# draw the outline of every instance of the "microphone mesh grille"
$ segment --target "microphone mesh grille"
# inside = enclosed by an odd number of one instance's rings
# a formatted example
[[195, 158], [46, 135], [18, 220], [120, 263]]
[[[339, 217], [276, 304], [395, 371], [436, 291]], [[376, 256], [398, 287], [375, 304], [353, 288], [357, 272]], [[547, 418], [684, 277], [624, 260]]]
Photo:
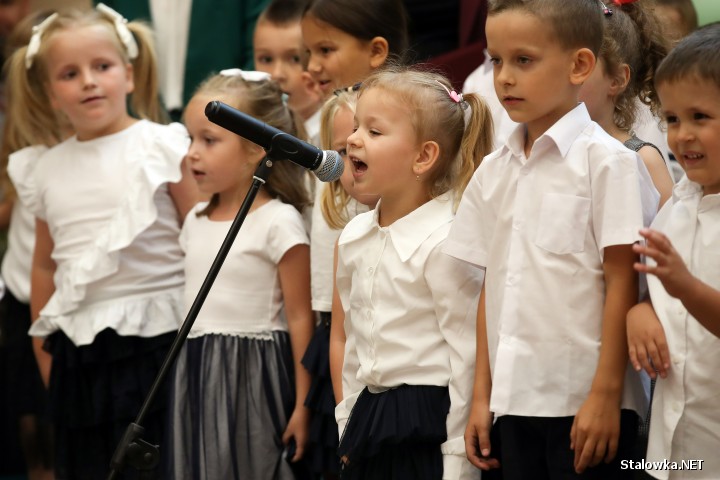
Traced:
[[344, 163], [341, 156], [336, 151], [329, 150], [324, 152], [324, 157], [319, 167], [313, 171], [317, 178], [324, 182], [330, 182], [339, 179], [343, 172], [344, 168]]

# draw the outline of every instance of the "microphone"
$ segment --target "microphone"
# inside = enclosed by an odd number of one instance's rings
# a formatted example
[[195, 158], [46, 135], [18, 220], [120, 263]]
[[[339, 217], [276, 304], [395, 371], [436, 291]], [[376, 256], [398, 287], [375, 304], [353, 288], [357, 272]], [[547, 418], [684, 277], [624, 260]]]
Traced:
[[327, 182], [339, 179], [344, 169], [344, 163], [342, 157], [335, 151], [323, 151], [314, 146], [280, 130], [258, 120], [253, 117], [223, 103], [218, 101], [212, 101], [206, 106], [205, 113], [207, 118], [212, 122], [264, 148], [267, 152], [272, 154], [272, 159], [286, 159], [313, 172], [320, 181]]

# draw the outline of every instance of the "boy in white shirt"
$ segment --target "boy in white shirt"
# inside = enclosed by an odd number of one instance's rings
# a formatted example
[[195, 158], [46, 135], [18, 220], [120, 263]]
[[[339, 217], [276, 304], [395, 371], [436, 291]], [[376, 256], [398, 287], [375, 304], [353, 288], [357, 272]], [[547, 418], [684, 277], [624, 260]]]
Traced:
[[[486, 275], [477, 315], [477, 357], [472, 409], [465, 437], [468, 459], [483, 471], [502, 465], [504, 479], [630, 479], [633, 473], [620, 470], [620, 459], [630, 458], [637, 431], [637, 412], [644, 411], [645, 402], [638, 376], [629, 368], [624, 318], [637, 299], [637, 276], [632, 267], [636, 256], [631, 248], [643, 223], [639, 177], [639, 158], [591, 121], [584, 104], [578, 104], [578, 90], [591, 74], [603, 36], [603, 5], [595, 0], [491, 0], [486, 30], [497, 95], [513, 121], [520, 123], [503, 147], [484, 158], [464, 194], [444, 252], [485, 269]], [[502, 447], [489, 440], [492, 426]]]
[[[671, 198], [658, 214], [650, 229], [641, 232], [648, 244], [635, 246], [635, 252], [646, 256], [646, 264], [635, 264], [638, 271], [648, 273], [650, 299], [630, 309], [627, 321], [629, 355], [637, 371], [643, 368], [653, 377], [660, 376], [655, 388], [646, 463], [637, 465], [646, 468], [648, 473], [659, 479], [720, 479], [720, 412], [718, 408], [720, 357], [720, 239], [720, 82], [720, 25], [711, 25], [693, 33], [681, 41], [657, 69], [655, 81], [668, 127], [668, 144], [687, 174], [675, 187]], [[667, 460], [669, 468], [659, 469], [654, 465], [664, 465]]]
[[318, 85], [307, 71], [307, 54], [303, 42], [300, 22], [307, 2], [299, 0], [273, 0], [260, 15], [256, 24], [253, 40], [253, 50], [256, 69], [270, 74], [287, 96], [288, 107], [301, 119], [304, 124], [307, 141], [319, 147], [320, 114], [323, 98]]

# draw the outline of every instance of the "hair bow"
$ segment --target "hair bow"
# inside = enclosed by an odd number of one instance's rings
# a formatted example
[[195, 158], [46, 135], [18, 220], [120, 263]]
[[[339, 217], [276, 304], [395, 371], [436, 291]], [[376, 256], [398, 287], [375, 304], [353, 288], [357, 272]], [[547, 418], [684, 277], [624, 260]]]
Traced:
[[635, 2], [639, 0], [612, 0], [612, 2], [616, 5], [621, 6], [625, 4], [635, 3]]
[[98, 3], [96, 9], [113, 21], [114, 26], [119, 38], [124, 46], [130, 59], [135, 59], [138, 55], [138, 46], [134, 37], [127, 26], [127, 20], [119, 13], [110, 7], [102, 3]]
[[41, 38], [45, 31], [59, 15], [57, 12], [49, 16], [39, 24], [32, 27], [32, 35], [28, 44], [25, 57], [25, 65], [26, 69], [31, 69], [34, 59], [38, 52], [41, 44]]
[[272, 79], [271, 76], [268, 72], [252, 71], [244, 71], [238, 68], [233, 68], [231, 69], [227, 69], [220, 71], [220, 75], [229, 77], [240, 76], [243, 80], [247, 81], [258, 82]]

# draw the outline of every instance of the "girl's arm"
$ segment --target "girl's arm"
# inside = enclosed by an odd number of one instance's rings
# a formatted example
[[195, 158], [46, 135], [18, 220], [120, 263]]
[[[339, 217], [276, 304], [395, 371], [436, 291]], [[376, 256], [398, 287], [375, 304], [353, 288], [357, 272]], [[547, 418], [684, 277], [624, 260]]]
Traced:
[[476, 351], [475, 370], [472, 400], [467, 428], [464, 434], [466, 454], [471, 463], [482, 470], [489, 470], [500, 466], [499, 462], [496, 457], [492, 457], [492, 446], [490, 440], [490, 432], [493, 422], [493, 415], [489, 407], [491, 390], [492, 386], [487, 336], [485, 305], [485, 286], [483, 283], [476, 315]]
[[424, 280], [431, 294], [439, 329], [445, 343], [448, 356], [450, 374], [448, 380], [450, 407], [446, 421], [447, 441], [442, 444], [444, 478], [464, 479], [476, 476], [477, 471], [467, 459], [466, 444], [464, 438], [472, 402], [473, 380], [475, 374], [476, 332], [477, 321], [475, 313], [482, 285], [482, 274], [481, 270], [465, 262], [452, 257], [441, 252], [442, 242], [431, 251], [425, 262], [424, 269]]
[[338, 247], [336, 242], [334, 250], [333, 275], [333, 289], [332, 310], [331, 314], [330, 347], [329, 356], [332, 386], [336, 403], [340, 403], [343, 397], [342, 386], [342, 373], [346, 340], [344, 325], [345, 315], [337, 288], [335, 282], [335, 276], [337, 268], [337, 263]]
[[636, 372], [644, 369], [653, 380], [658, 374], [664, 379], [667, 375], [667, 370], [670, 366], [670, 355], [664, 329], [649, 299], [631, 308], [627, 316], [627, 334], [630, 360]]
[[308, 245], [296, 245], [287, 251], [278, 264], [279, 277], [283, 296], [291, 343], [295, 374], [296, 389], [296, 404], [282, 438], [286, 445], [293, 437], [296, 443], [296, 452], [291, 461], [296, 461], [302, 458], [308, 437], [309, 411], [304, 405], [310, 385], [310, 375], [301, 363], [302, 358], [305, 353], [314, 329], [314, 321], [311, 306], [310, 277], [310, 257]]
[[661, 207], [671, 195], [674, 183], [665, 161], [656, 148], [646, 145], [639, 150], [638, 152], [649, 173], [653, 183], [660, 195], [660, 198], [658, 207]]
[[168, 187], [170, 195], [180, 216], [182, 222], [193, 207], [199, 201], [199, 194], [196, 183], [190, 174], [188, 165], [185, 157], [181, 163], [182, 179], [176, 183], [169, 183]]
[[606, 290], [603, 312], [600, 354], [598, 364], [591, 387], [590, 393], [575, 417], [571, 431], [571, 447], [575, 452], [575, 469], [579, 474], [589, 466], [595, 466], [604, 460], [608, 462], [615, 457], [620, 430], [620, 412], [625, 374], [628, 362], [628, 346], [626, 334], [626, 318], [629, 310], [637, 301], [638, 284], [637, 275], [633, 268], [636, 256], [631, 245], [613, 245], [605, 248], [603, 266]]
[[0, 204], [0, 229], [4, 230], [8, 228], [10, 223], [14, 202], [13, 200], [4, 199]]
[[[31, 270], [31, 297], [30, 301], [31, 313], [31, 318], [33, 322], [37, 320], [41, 311], [55, 291], [54, 276], [56, 265], [51, 256], [54, 247], [54, 243], [49, 231], [47, 223], [36, 218], [36, 239]], [[33, 337], [33, 348], [43, 382], [47, 388], [49, 384], [52, 357], [43, 349], [44, 339], [37, 337]]]
[[639, 271], [654, 275], [660, 280], [668, 294], [680, 300], [691, 315], [715, 336], [720, 337], [720, 292], [705, 283], [690, 273], [682, 258], [675, 249], [667, 236], [657, 230], [644, 229], [639, 232], [647, 240], [647, 245], [635, 244], [634, 249], [636, 253], [652, 258], [657, 264], [653, 266], [640, 263], [635, 263], [635, 269]]

